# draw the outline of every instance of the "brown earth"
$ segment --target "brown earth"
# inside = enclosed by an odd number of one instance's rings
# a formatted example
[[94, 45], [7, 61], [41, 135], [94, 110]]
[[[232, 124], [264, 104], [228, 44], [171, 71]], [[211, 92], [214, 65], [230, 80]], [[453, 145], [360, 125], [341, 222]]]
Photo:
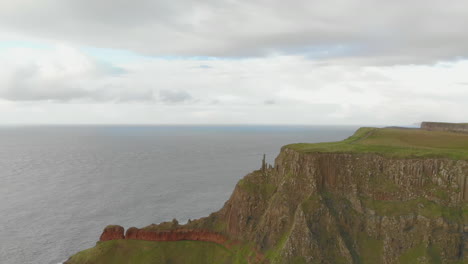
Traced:
[[122, 239], [144, 240], [147, 241], [176, 241], [187, 240], [198, 241], [211, 242], [224, 245], [228, 240], [226, 237], [218, 233], [205, 230], [176, 229], [174, 230], [151, 230], [139, 229], [135, 227], [128, 228], [124, 236], [124, 228], [121, 226], [109, 226], [104, 229], [99, 241], [104, 241]]
[[121, 226], [117, 225], [113, 225], [111, 226], [107, 226], [103, 231], [103, 232], [100, 237], [99, 241], [104, 241], [120, 239], [124, 239], [124, 228]]

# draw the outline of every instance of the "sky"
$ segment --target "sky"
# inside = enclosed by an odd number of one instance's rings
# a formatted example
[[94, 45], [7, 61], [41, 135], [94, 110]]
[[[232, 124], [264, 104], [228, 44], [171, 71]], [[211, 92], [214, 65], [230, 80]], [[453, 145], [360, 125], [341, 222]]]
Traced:
[[424, 121], [468, 122], [468, 4], [467, 0], [393, 0], [292, 0], [288, 1], [270, 0], [241, 1], [237, 0], [173, 1], [135, 0], [17, 0], [0, 2], [0, 125], [37, 124], [256, 124], [321, 125], [412, 125]]

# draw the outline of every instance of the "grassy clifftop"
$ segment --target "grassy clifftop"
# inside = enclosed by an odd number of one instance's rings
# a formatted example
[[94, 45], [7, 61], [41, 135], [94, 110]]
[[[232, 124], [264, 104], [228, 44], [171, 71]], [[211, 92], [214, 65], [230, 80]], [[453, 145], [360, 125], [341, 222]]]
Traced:
[[249, 251], [240, 247], [236, 247], [229, 249], [218, 244], [209, 242], [191, 241], [158, 242], [152, 241], [126, 240], [112, 240], [110, 241], [100, 242], [94, 247], [80, 252], [71, 257], [66, 263], [69, 264], [86, 264], [109, 263], [115, 264], [134, 263], [151, 263], [192, 264], [207, 263], [232, 264], [247, 264], [249, 257]]
[[284, 147], [296, 150], [302, 152], [329, 152], [352, 153], [377, 153], [388, 157], [403, 158], [428, 157], [444, 157], [454, 159], [468, 160], [468, 134], [438, 131], [429, 131], [417, 129], [380, 128], [360, 128], [354, 135], [345, 140], [339, 142], [321, 143], [312, 144], [308, 143], [291, 144]]

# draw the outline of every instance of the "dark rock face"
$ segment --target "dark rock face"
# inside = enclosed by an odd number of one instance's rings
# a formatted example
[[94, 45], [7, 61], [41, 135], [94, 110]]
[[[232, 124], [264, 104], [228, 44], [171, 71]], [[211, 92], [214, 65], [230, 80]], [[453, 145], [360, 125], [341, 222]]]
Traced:
[[117, 225], [113, 225], [111, 226], [107, 226], [103, 231], [103, 232], [100, 237], [99, 241], [106, 241], [110, 240], [123, 239], [125, 238], [124, 233], [124, 228], [121, 226]]
[[431, 131], [440, 131], [459, 132], [468, 133], [468, 124], [449, 123], [435, 122], [422, 122], [421, 125], [421, 129], [423, 129]]
[[374, 154], [316, 153], [301, 153], [287, 148], [282, 150], [276, 161], [275, 168], [263, 172], [257, 171], [246, 176], [236, 187], [232, 196], [214, 218], [227, 227], [225, 231], [230, 237], [243, 241], [253, 241], [264, 252], [274, 250], [281, 256], [271, 263], [294, 263], [298, 258], [305, 263], [428, 263], [440, 260], [444, 263], [467, 261], [468, 246], [466, 229], [468, 218], [466, 212], [468, 197], [468, 161], [444, 159], [393, 159]]
[[[376, 154], [322, 153], [303, 153], [284, 147], [275, 162], [275, 166], [250, 173], [239, 182], [230, 198], [221, 210], [208, 216], [171, 229], [172, 225], [159, 224], [140, 229], [132, 227], [127, 230], [125, 238], [152, 241], [171, 241], [188, 240], [214, 242], [230, 248], [230, 243], [248, 243], [263, 252], [270, 263], [386, 263], [468, 263], [468, 161], [439, 158], [412, 158], [405, 159], [389, 158]], [[123, 238], [123, 228], [107, 227], [101, 236], [101, 241]], [[263, 263], [259, 260], [249, 263]]]

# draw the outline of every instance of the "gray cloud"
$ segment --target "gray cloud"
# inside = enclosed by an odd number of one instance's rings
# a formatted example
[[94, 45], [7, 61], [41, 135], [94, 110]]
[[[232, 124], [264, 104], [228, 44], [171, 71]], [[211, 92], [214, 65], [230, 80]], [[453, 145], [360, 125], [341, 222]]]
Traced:
[[46, 101], [65, 102], [75, 100], [101, 102], [111, 101], [118, 102], [147, 101], [153, 100], [153, 90], [143, 86], [135, 88], [130, 86], [126, 78], [127, 70], [97, 62], [91, 58], [70, 47], [62, 46], [52, 50], [42, 51], [32, 51], [25, 48], [18, 52], [0, 54], [0, 69], [0, 98], [12, 101]]
[[188, 93], [185, 91], [162, 90], [161, 90], [159, 93], [159, 95], [160, 99], [164, 102], [171, 103], [178, 103], [191, 100], [192, 98], [192, 96]]
[[5, 89], [1, 94], [4, 99], [15, 101], [27, 101], [44, 100], [67, 101], [73, 99], [84, 98], [89, 96], [90, 94], [76, 86], [75, 80], [69, 80], [68, 83], [62, 79], [63, 80], [42, 80], [39, 75], [39, 68], [35, 65], [29, 65], [22, 68], [16, 69]]
[[275, 0], [243, 1], [211, 0], [202, 2], [193, 0], [177, 1], [160, 1], [140, 0], [136, 1], [110, 0], [95, 1], [87, 0], [60, 0], [24, 1], [5, 1], [0, 4], [0, 28], [5, 31], [33, 35], [38, 38], [70, 42], [101, 47], [109, 47], [132, 50], [140, 53], [156, 55], [205, 56], [261, 56], [273, 53], [302, 54], [314, 59], [347, 58], [370, 64], [397, 64], [426, 63], [468, 56], [468, 36], [465, 31], [468, 26], [468, 2], [461, 0], [446, 1], [436, 0], [393, 1], [379, 0], [334, 0], [330, 1], [306, 0], [287, 1]]

